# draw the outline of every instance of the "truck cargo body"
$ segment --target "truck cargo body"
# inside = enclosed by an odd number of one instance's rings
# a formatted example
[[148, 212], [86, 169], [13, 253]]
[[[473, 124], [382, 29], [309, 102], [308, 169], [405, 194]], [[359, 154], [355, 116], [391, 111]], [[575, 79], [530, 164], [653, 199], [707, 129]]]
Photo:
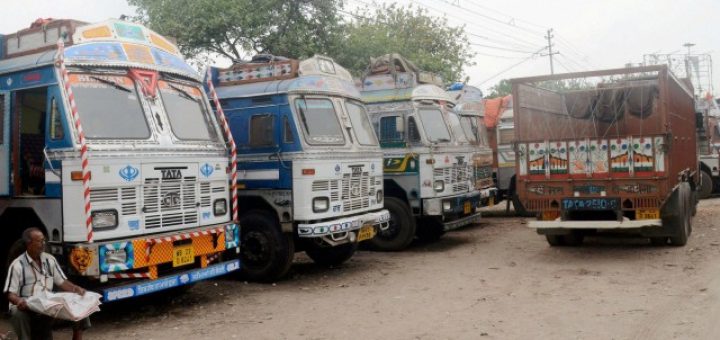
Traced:
[[591, 231], [632, 229], [658, 243], [684, 244], [690, 232], [691, 218], [696, 205], [695, 190], [698, 179], [696, 127], [692, 90], [679, 81], [663, 66], [655, 66], [517, 79], [513, 80], [513, 93], [515, 113], [517, 192], [522, 205], [529, 211], [537, 214], [537, 219], [528, 225], [547, 236], [550, 244], [576, 243]]

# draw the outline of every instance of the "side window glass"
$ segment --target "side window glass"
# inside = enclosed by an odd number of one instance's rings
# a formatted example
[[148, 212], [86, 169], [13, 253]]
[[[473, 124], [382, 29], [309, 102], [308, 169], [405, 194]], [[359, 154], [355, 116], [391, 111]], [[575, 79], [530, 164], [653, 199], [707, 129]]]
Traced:
[[420, 142], [421, 138], [414, 117], [409, 117], [408, 120], [408, 136], [409, 142], [411, 142], [415, 143]]
[[249, 141], [250, 147], [267, 147], [275, 145], [274, 138], [274, 116], [267, 114], [263, 115], [255, 115], [251, 117], [250, 126]]
[[289, 117], [285, 116], [283, 118], [283, 142], [286, 143], [293, 143], [294, 141], [293, 135], [293, 131], [288, 118]]
[[5, 128], [4, 124], [5, 118], [6, 100], [6, 95], [4, 94], [0, 94], [0, 145], [2, 145], [4, 140], [4, 128]]
[[62, 117], [58, 109], [57, 105], [56, 98], [53, 97], [51, 101], [50, 124], [50, 139], [55, 140], [64, 139], [64, 130], [62, 124]]
[[381, 142], [402, 142], [404, 138], [403, 134], [400, 130], [397, 123], [398, 119], [398, 116], [385, 116], [380, 119], [380, 135], [379, 137]]

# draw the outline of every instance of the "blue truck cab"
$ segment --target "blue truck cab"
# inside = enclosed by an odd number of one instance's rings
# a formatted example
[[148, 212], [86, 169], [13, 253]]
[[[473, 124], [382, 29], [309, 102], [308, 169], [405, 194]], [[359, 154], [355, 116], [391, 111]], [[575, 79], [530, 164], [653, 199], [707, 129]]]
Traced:
[[212, 81], [238, 147], [238, 176], [240, 223], [243, 229], [240, 256], [245, 276], [255, 280], [274, 280], [283, 276], [289, 269], [296, 251], [303, 251], [318, 264], [335, 265], [348, 260], [355, 252], [358, 242], [373, 238], [379, 230], [386, 227], [390, 215], [383, 208], [383, 172], [381, 151], [358, 91], [354, 86], [349, 72], [329, 58], [317, 56], [301, 61], [261, 54], [249, 62], [235, 64], [225, 69], [215, 68], [211, 70]]

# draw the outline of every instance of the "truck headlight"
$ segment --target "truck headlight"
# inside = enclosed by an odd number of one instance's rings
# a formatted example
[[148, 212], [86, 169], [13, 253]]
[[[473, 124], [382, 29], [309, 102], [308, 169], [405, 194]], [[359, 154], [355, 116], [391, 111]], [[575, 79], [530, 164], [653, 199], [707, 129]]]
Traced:
[[317, 197], [313, 199], [312, 204], [313, 212], [319, 213], [327, 211], [329, 208], [329, 201], [328, 197]]
[[93, 211], [91, 214], [92, 221], [92, 225], [94, 229], [108, 229], [117, 227], [118, 223], [118, 214], [116, 210], [100, 210], [98, 211]]
[[383, 201], [384, 195], [382, 190], [378, 190], [376, 193], [376, 200], [378, 204], [382, 203]]
[[450, 211], [452, 207], [450, 201], [443, 201], [443, 211]]
[[224, 215], [227, 213], [227, 201], [224, 199], [218, 199], [214, 201], [213, 206], [213, 211], [215, 216], [219, 216]]
[[444, 181], [442, 180], [435, 180], [433, 186], [434, 190], [438, 192], [442, 192], [444, 189]]
[[104, 265], [119, 265], [126, 264], [128, 259], [128, 255], [125, 247], [120, 249], [110, 249], [106, 250], [104, 258]]

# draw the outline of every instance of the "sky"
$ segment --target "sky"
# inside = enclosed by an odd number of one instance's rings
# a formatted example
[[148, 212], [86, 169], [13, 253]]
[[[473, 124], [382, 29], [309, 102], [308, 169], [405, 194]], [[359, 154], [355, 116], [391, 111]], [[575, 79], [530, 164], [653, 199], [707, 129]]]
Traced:
[[[470, 84], [486, 90], [503, 78], [523, 77], [550, 73], [549, 57], [534, 53], [547, 46], [546, 34], [548, 29], [553, 28], [553, 50], [560, 53], [553, 56], [555, 72], [559, 73], [623, 67], [628, 63], [641, 63], [645, 54], [688, 53], [684, 43], [693, 43], [690, 52], [694, 54], [709, 54], [712, 59], [720, 61], [720, 39], [717, 35], [717, 18], [720, 13], [720, 1], [714, 0], [548, 0], [544, 1], [530, 0], [397, 0], [399, 4], [425, 8], [432, 16], [446, 16], [451, 25], [464, 25], [477, 56], [473, 60], [476, 65], [465, 69]], [[2, 4], [2, 19], [0, 23], [0, 33], [7, 34], [28, 27], [31, 22], [40, 17], [69, 18], [90, 22], [96, 22], [125, 15], [134, 15], [136, 11], [123, 0], [0, 0]], [[374, 6], [373, 0], [345, 0], [349, 8]], [[717, 79], [720, 68], [713, 76], [712, 85], [720, 90]], [[546, 48], [539, 53], [548, 53]]]

